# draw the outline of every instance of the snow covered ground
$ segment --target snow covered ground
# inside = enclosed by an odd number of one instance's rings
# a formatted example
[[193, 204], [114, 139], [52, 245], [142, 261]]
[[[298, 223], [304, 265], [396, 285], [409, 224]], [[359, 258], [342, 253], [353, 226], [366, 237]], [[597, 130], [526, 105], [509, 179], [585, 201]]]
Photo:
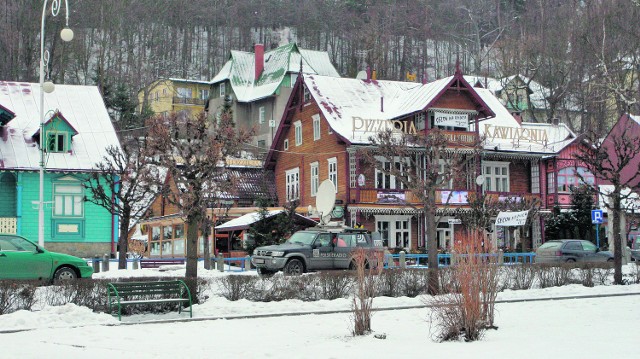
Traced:
[[[121, 357], [144, 358], [238, 358], [400, 358], [404, 357], [545, 358], [639, 358], [636, 345], [640, 327], [640, 285], [583, 287], [579, 284], [562, 287], [501, 292], [498, 297], [496, 324], [500, 329], [488, 331], [482, 341], [471, 343], [459, 342], [437, 343], [432, 340], [429, 308], [386, 310], [376, 312], [372, 319], [373, 335], [355, 337], [351, 335], [352, 326], [349, 312], [334, 314], [310, 314], [241, 319], [235, 318], [253, 314], [302, 313], [350, 309], [350, 301], [346, 299], [311, 302], [292, 300], [264, 303], [256, 303], [244, 300], [232, 302], [215, 295], [202, 304], [194, 306], [194, 321], [176, 322], [171, 320], [188, 318], [188, 314], [175, 313], [136, 315], [124, 318], [122, 323], [105, 313], [94, 313], [86, 308], [70, 304], [58, 307], [43, 307], [33, 312], [21, 311], [0, 317], [0, 358], [108, 358]], [[179, 275], [184, 273], [184, 269], [162, 272], [150, 269], [117, 271], [95, 274], [95, 278], [109, 278], [134, 275], [138, 276]], [[375, 298], [375, 308], [388, 309], [423, 305], [424, 298]], [[199, 269], [202, 276], [215, 277], [229, 274]], [[560, 299], [570, 297], [592, 296], [601, 294], [617, 295], [603, 298]], [[552, 300], [509, 302], [514, 300], [556, 298]], [[373, 334], [385, 334], [387, 339], [376, 339]]]

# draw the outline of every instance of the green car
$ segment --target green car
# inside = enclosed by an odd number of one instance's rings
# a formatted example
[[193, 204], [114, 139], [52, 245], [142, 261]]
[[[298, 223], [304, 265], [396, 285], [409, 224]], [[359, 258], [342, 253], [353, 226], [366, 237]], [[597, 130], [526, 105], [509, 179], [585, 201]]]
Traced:
[[62, 253], [50, 252], [42, 248], [21, 236], [15, 235], [0, 234], [0, 279], [16, 279], [20, 280], [25, 279], [54, 280], [69, 280], [79, 278], [90, 278], [93, 272], [92, 266], [87, 265], [86, 261], [80, 258]]

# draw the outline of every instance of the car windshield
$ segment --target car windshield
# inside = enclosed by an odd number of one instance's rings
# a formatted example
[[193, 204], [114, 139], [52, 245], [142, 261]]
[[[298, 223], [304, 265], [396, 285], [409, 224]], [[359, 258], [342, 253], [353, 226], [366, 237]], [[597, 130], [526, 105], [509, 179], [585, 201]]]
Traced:
[[312, 232], [295, 232], [287, 241], [287, 243], [294, 243], [304, 245], [311, 245], [314, 240], [316, 236], [316, 233]]

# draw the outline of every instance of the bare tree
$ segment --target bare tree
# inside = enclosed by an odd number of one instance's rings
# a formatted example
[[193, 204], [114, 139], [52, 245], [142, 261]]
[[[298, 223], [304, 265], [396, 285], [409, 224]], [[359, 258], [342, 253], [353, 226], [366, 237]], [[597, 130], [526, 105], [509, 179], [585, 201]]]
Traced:
[[124, 139], [121, 148], [113, 146], [107, 147], [107, 153], [102, 162], [96, 164], [98, 171], [91, 173], [84, 186], [92, 192], [88, 200], [105, 208], [113, 215], [119, 215], [119, 237], [118, 241], [119, 269], [126, 269], [126, 260], [128, 249], [128, 232], [132, 220], [140, 217], [148, 208], [160, 190], [163, 180], [159, 169], [151, 164], [145, 139], [140, 142], [135, 138]]
[[181, 192], [173, 202], [181, 212], [185, 220], [187, 228], [187, 253], [186, 278], [197, 278], [197, 267], [198, 231], [206, 217], [206, 210], [211, 199], [216, 197], [216, 193], [225, 192], [225, 184], [214, 180], [223, 178], [222, 173], [227, 171], [226, 160], [230, 157], [238, 156], [243, 144], [247, 142], [251, 134], [250, 131], [235, 128], [232, 113], [230, 107], [226, 107], [219, 118], [209, 122], [204, 112], [193, 118], [180, 114], [172, 113], [168, 117], [156, 116], [149, 121], [149, 136], [152, 148], [158, 156], [160, 165], [165, 166]]
[[[431, 295], [439, 293], [438, 268], [436, 229], [440, 218], [436, 215], [437, 203], [437, 190], [446, 188], [450, 181], [457, 182], [462, 181], [463, 173], [476, 170], [470, 163], [475, 160], [480, 147], [480, 141], [476, 146], [469, 148], [454, 148], [442, 131], [434, 127], [426, 134], [411, 135], [403, 134], [389, 130], [379, 133], [370, 139], [372, 147], [362, 151], [364, 161], [370, 165], [389, 175], [395, 176], [396, 182], [400, 182], [405, 190], [410, 191], [420, 204], [426, 220], [426, 230], [429, 272], [428, 291]], [[380, 157], [389, 162], [396, 164], [383, 169], [379, 161]], [[449, 198], [443, 205], [447, 205]]]
[[[632, 125], [633, 120], [625, 114], [604, 140], [592, 132], [587, 140], [591, 147], [584, 147], [576, 156], [597, 179], [596, 183], [611, 184], [612, 191], [603, 191], [599, 187], [592, 185], [594, 192], [606, 198], [603, 204], [613, 214], [612, 223], [614, 250], [614, 284], [622, 284], [622, 254], [623, 246], [622, 235], [625, 231], [621, 226], [621, 219], [624, 215], [625, 203], [634, 197], [632, 189], [640, 190], [640, 167], [637, 159], [640, 155], [640, 134], [637, 130], [637, 125]], [[581, 172], [575, 171], [583, 182], [587, 183]]]

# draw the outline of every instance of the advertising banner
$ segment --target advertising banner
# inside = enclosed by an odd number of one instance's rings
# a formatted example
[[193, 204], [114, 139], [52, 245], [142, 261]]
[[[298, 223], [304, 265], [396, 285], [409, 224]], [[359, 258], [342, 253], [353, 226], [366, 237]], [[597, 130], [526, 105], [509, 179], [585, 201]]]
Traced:
[[500, 212], [496, 219], [495, 226], [521, 226], [525, 225], [528, 216], [529, 210], [525, 211], [515, 212]]

